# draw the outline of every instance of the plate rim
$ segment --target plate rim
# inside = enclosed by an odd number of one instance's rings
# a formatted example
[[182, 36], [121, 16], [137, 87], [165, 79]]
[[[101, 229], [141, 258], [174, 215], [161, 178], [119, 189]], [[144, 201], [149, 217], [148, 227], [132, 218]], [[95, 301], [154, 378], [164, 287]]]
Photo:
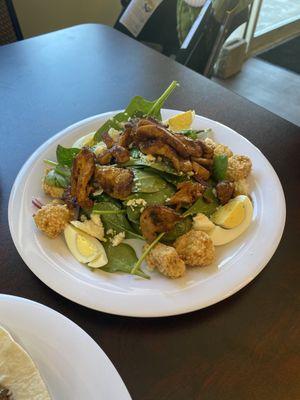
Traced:
[[[263, 157], [271, 172], [273, 177], [277, 183], [277, 187], [281, 205], [279, 223], [280, 229], [278, 229], [276, 239], [264, 254], [263, 261], [247, 275], [247, 278], [230, 290], [227, 291], [213, 300], [209, 300], [198, 305], [192, 304], [188, 306], [177, 306], [171, 311], [169, 310], [143, 313], [136, 310], [121, 310], [91, 304], [75, 295], [69, 295], [59, 288], [47, 280], [39, 270], [27, 264], [18, 243], [17, 239], [13, 233], [12, 208], [13, 198], [17, 190], [17, 185], [24, 174], [26, 169], [38, 155], [42, 151], [65, 134], [81, 126], [106, 117], [113, 115], [123, 110], [114, 110], [94, 115], [76, 122], [61, 130], [43, 143], [35, 150], [25, 162], [18, 173], [16, 177], [10, 193], [8, 207], [8, 218], [10, 233], [17, 251], [28, 268], [43, 282], [50, 288], [64, 297], [76, 303], [94, 310], [116, 315], [125, 316], [146, 318], [157, 317], [163, 317], [184, 314], [202, 309], [222, 301], [236, 293], [251, 282], [266, 266], [274, 254], [279, 244], [283, 234], [286, 218], [286, 203], [283, 189], [280, 181], [278, 175], [269, 161], [259, 149], [246, 138], [231, 128], [215, 120], [196, 114], [202, 120], [212, 122], [240, 137], [259, 153]], [[163, 109], [162, 111], [174, 113], [180, 113], [180, 110], [168, 109]]]
[[[63, 314], [46, 305], [30, 299], [24, 297], [7, 294], [0, 294], [0, 309], [3, 305], [3, 303], [21, 303], [34, 306], [32, 308], [37, 308], [41, 310], [45, 315], [45, 317], [50, 314], [51, 314], [57, 319], [68, 324], [72, 328], [72, 332], [75, 328], [79, 334], [86, 338], [93, 347], [95, 352], [97, 352], [102, 361], [105, 365], [106, 369], [108, 366], [113, 374], [112, 378], [117, 379], [119, 387], [122, 391], [122, 399], [124, 395], [124, 400], [131, 400], [131, 396], [124, 382], [117, 369], [105, 352], [95, 340], [81, 327], [72, 320]], [[47, 387], [48, 385], [46, 379], [44, 378], [45, 382]], [[5, 329], [8, 329], [5, 324]], [[15, 332], [11, 334], [17, 334]], [[25, 349], [26, 353], [28, 351]], [[30, 352], [29, 355], [31, 357]]]

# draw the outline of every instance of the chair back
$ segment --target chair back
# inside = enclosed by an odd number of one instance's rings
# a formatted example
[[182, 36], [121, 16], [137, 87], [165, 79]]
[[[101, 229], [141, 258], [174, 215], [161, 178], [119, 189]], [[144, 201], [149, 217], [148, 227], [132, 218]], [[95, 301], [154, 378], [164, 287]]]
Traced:
[[23, 37], [18, 21], [13, 4], [11, 0], [0, 0], [0, 45], [2, 45], [14, 42], [23, 39]]

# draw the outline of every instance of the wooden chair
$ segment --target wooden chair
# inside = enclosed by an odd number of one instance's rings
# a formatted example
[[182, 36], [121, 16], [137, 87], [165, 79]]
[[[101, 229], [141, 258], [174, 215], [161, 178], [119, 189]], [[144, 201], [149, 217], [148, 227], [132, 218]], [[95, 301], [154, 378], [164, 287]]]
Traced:
[[23, 37], [18, 21], [13, 4], [11, 0], [0, 0], [0, 45], [2, 45], [14, 42], [23, 39]]

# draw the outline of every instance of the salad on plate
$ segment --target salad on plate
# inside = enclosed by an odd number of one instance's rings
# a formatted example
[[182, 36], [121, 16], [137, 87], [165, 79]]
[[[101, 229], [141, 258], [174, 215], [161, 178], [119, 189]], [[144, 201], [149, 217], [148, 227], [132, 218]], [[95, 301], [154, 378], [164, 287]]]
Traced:
[[[56, 151], [56, 160], [45, 160], [45, 170], [42, 179], [43, 190], [52, 200], [45, 204], [35, 197], [32, 202], [37, 208], [33, 216], [37, 228], [53, 240], [62, 234], [71, 253], [84, 267], [112, 273], [122, 272], [149, 279], [154, 269], [168, 278], [178, 278], [184, 275], [188, 268], [209, 266], [215, 259], [215, 247], [225, 245], [240, 236], [252, 224], [253, 208], [247, 180], [251, 172], [252, 164], [248, 156], [233, 153], [226, 143], [215, 143], [211, 129], [198, 130], [192, 129], [195, 111], [189, 110], [162, 122], [161, 109], [165, 101], [177, 86], [177, 82], [173, 82], [156, 101], [149, 101], [139, 96], [134, 97], [125, 110], [108, 119], [98, 130], [80, 138], [69, 148], [58, 145]], [[138, 258], [136, 250], [139, 245], [142, 249]]]

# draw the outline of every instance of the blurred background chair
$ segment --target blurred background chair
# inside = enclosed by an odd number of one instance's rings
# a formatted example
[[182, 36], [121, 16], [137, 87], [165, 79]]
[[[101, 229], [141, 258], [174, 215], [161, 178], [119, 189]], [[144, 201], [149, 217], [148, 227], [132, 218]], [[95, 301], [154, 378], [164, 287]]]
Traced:
[[18, 40], [22, 40], [23, 37], [18, 21], [13, 4], [11, 0], [0, 0], [0, 45], [2, 45], [14, 42]]
[[148, 1], [132, 0], [121, 0], [123, 10], [116, 23], [115, 28], [132, 37], [152, 47], [166, 55], [174, 58], [179, 62], [196, 71], [208, 77], [212, 76], [214, 66], [224, 43], [231, 33], [243, 24], [247, 23], [251, 12], [252, 0], [208, 0], [204, 1], [198, 0], [170, 0], [156, 1], [157, 7], [146, 7]]

